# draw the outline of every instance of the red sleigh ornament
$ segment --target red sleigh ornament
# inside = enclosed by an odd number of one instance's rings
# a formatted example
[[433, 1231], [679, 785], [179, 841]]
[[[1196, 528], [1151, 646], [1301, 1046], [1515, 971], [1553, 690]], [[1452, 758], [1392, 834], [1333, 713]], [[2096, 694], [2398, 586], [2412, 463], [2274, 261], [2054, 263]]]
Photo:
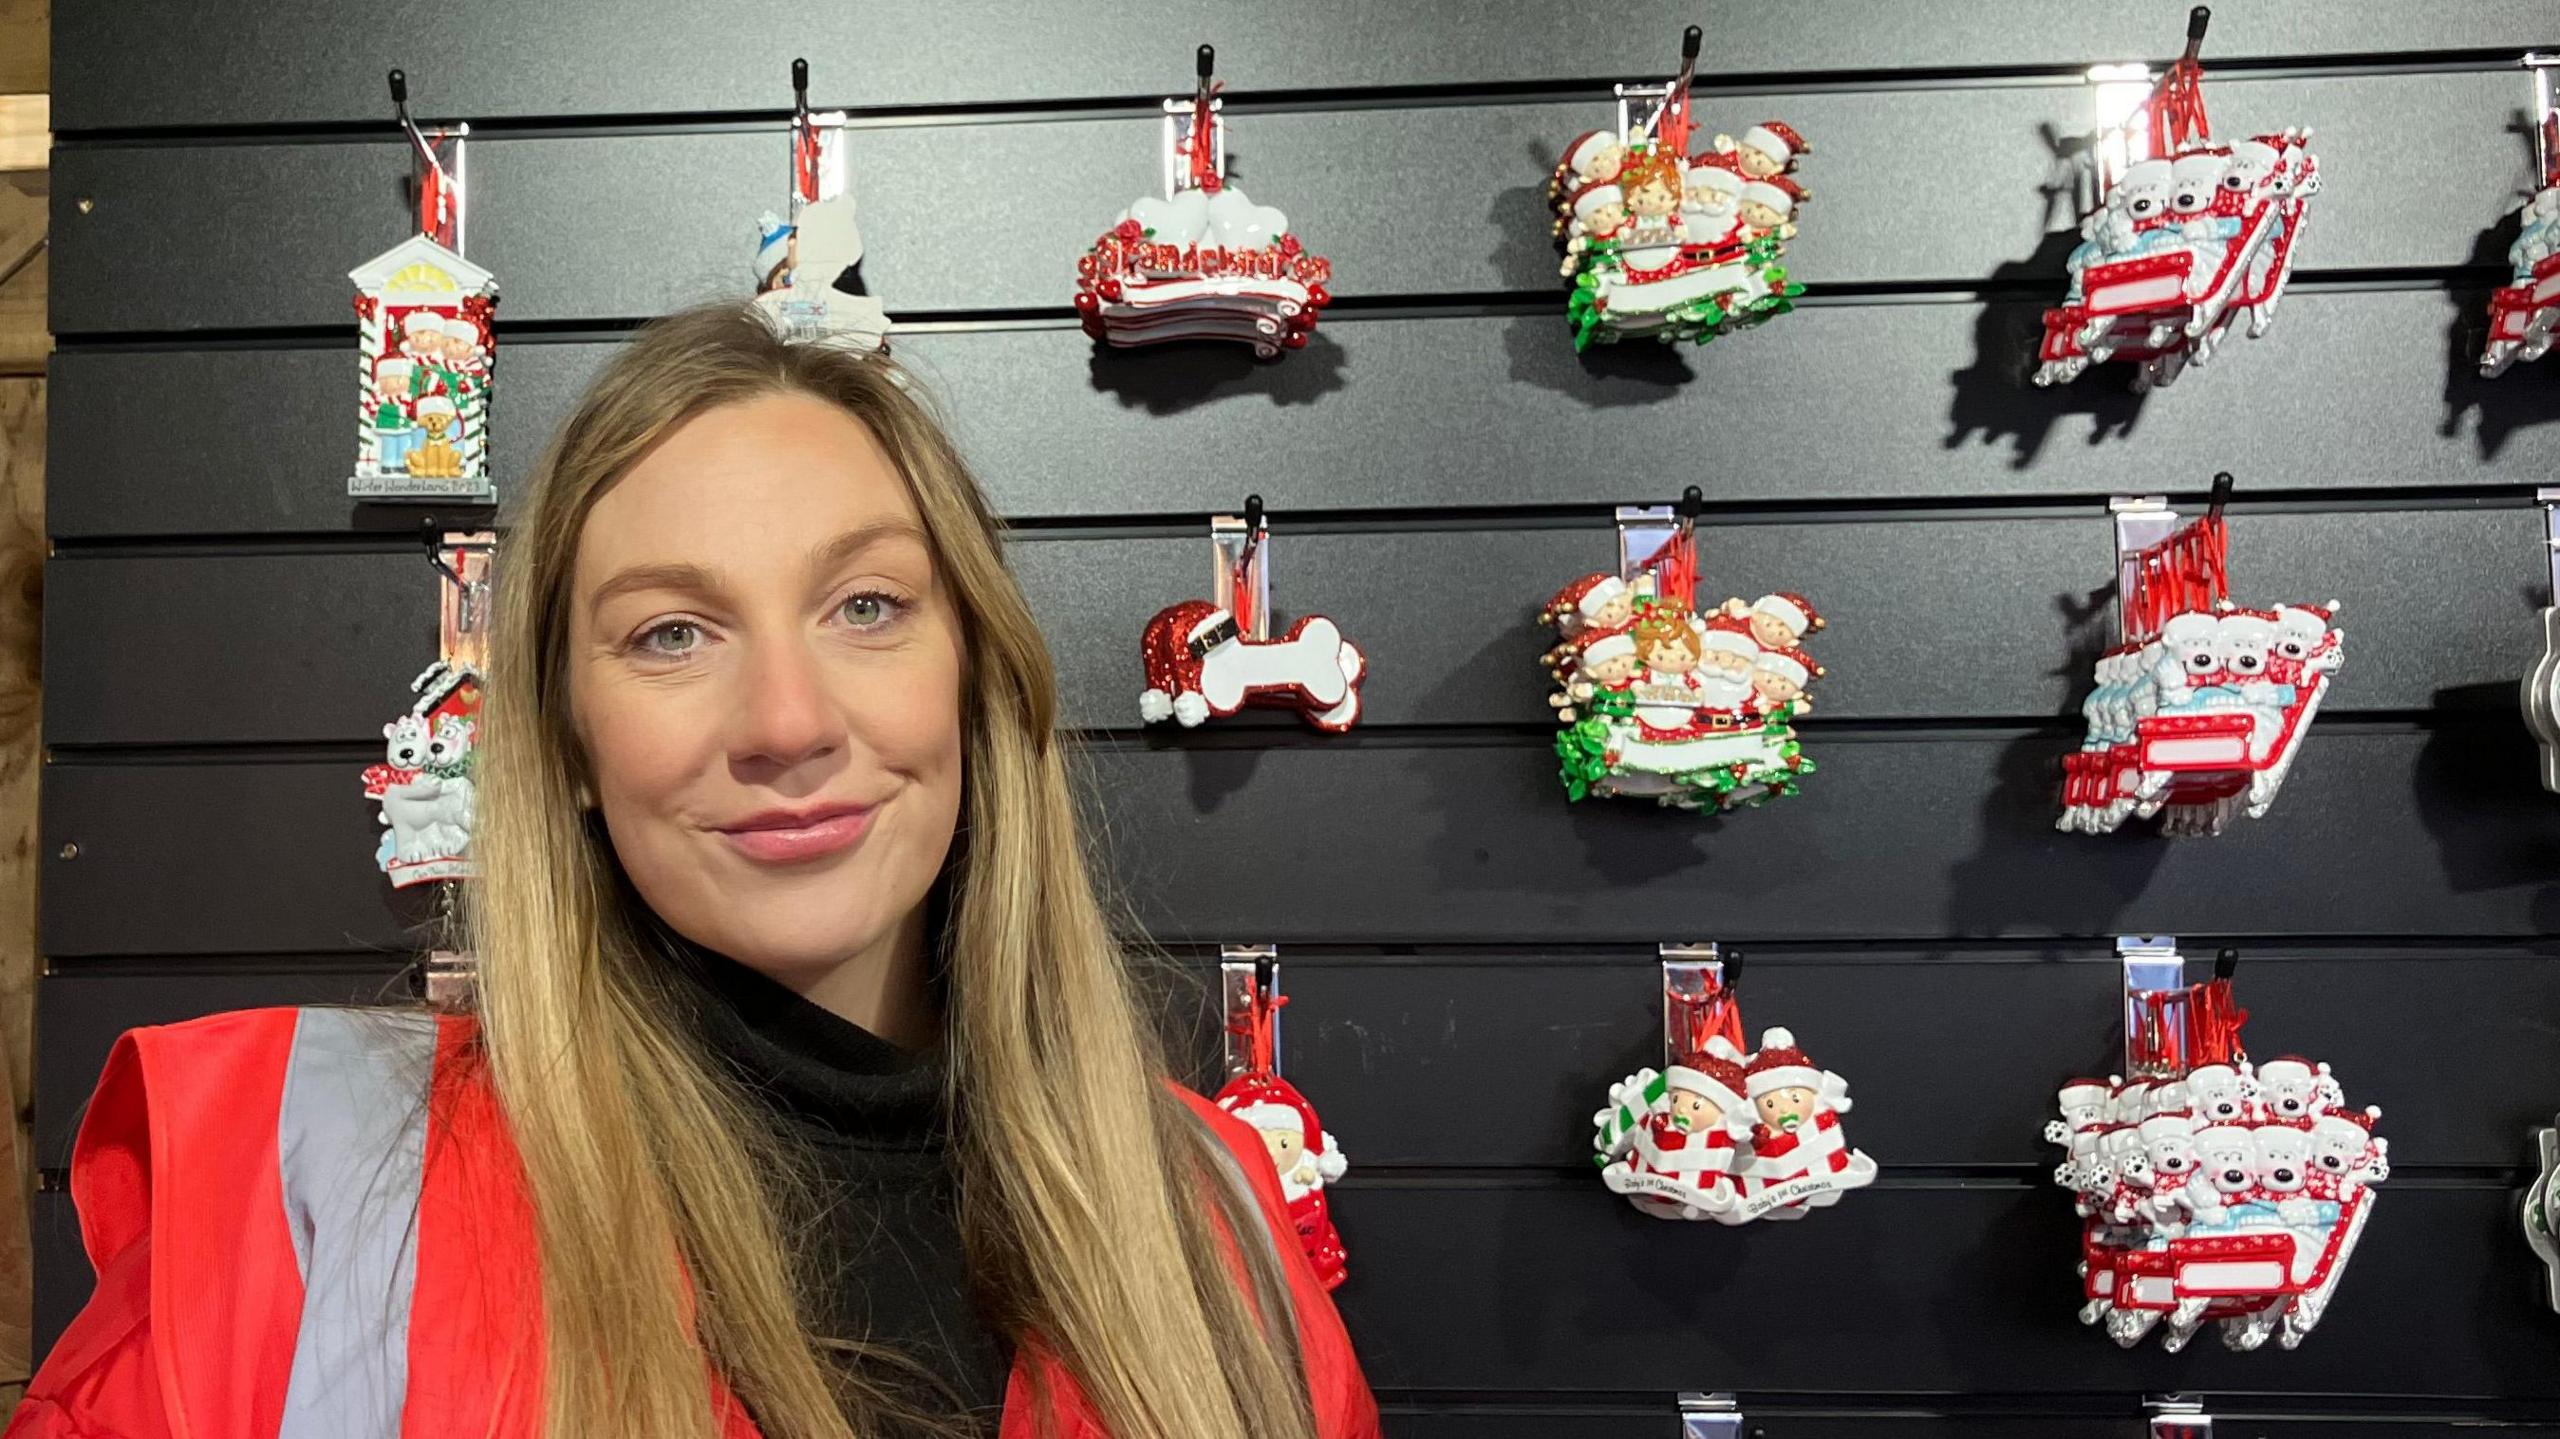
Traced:
[[1267, 963], [1257, 968], [1246, 1010], [1232, 1021], [1229, 1034], [1243, 1042], [1245, 1064], [1214, 1097], [1216, 1105], [1257, 1130], [1270, 1150], [1295, 1229], [1320, 1282], [1330, 1291], [1347, 1278], [1347, 1257], [1323, 1190], [1347, 1171], [1347, 1162], [1333, 1136], [1324, 1130], [1311, 1103], [1276, 1071], [1276, 1016], [1288, 1000], [1277, 993], [1272, 970]]
[[1146, 724], [1172, 720], [1188, 729], [1249, 707], [1295, 709], [1313, 727], [1333, 734], [1348, 730], [1359, 717], [1366, 656], [1328, 616], [1304, 616], [1278, 638], [1268, 638], [1267, 532], [1258, 495], [1249, 498], [1244, 523], [1213, 525], [1213, 534], [1235, 543], [1233, 563], [1222, 560], [1217, 576], [1222, 600], [1187, 600], [1158, 611], [1140, 637], [1147, 684], [1140, 697], [1140, 716]]
[[2081, 219], [2082, 242], [2067, 259], [2071, 285], [2062, 304], [2046, 312], [2036, 384], [2069, 383], [2090, 365], [2114, 360], [2137, 364], [2136, 390], [2171, 384], [2187, 367], [2211, 360], [2233, 321], [2245, 316], [2251, 339], [2265, 334], [2292, 268], [2308, 200], [2321, 184], [2308, 130], [2291, 128], [2227, 143], [2210, 138], [2197, 56], [2209, 14], [2201, 5], [2192, 12], [2185, 52], [2127, 118], [2102, 130], [2094, 147], [2096, 205]]
[[2064, 757], [2063, 809], [2056, 826], [2066, 831], [2109, 833], [2129, 819], [2162, 816], [2164, 833], [2189, 836], [2218, 834], [2240, 813], [2259, 818], [2272, 805], [2343, 657], [2343, 633], [2332, 624], [2340, 605], [2281, 604], [2262, 609], [2238, 608], [2229, 598], [2226, 531], [2222, 511], [2232, 477], [2220, 474], [2208, 513], [2154, 544], [2120, 558], [2120, 643], [2096, 660], [2094, 686], [2082, 709], [2089, 728], [2080, 750]]

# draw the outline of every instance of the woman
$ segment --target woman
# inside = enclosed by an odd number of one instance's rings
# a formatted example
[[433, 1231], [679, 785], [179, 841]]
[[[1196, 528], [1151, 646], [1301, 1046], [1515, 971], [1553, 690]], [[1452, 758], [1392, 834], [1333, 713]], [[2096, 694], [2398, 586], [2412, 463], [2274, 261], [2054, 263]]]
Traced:
[[983, 1435], [1108, 1439], [1367, 1439], [1378, 1420], [1336, 1317], [1294, 1241], [1266, 1150], [1254, 1133], [1171, 1084], [1080, 857], [1047, 649], [999, 553], [998, 525], [948, 440], [886, 358], [784, 342], [747, 306], [719, 306], [653, 324], [607, 368], [546, 455], [504, 548], [483, 723], [471, 932], [480, 967], [475, 1016], [313, 1008], [242, 1011], [124, 1035], [83, 1124], [71, 1179], [99, 1289], [34, 1380], [10, 1439], [487, 1434], [512, 1439]]

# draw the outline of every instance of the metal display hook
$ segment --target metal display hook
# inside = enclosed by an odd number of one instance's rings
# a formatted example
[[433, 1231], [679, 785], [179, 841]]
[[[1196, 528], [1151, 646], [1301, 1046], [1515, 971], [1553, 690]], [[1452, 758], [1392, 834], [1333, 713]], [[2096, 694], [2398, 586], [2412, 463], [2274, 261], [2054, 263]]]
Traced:
[[1684, 29], [1682, 40], [1682, 64], [1675, 80], [1668, 82], [1639, 82], [1619, 83], [1612, 88], [1617, 104], [1617, 126], [1620, 140], [1631, 140], [1639, 134], [1652, 135], [1661, 114], [1675, 95], [1685, 95], [1694, 78], [1696, 62], [1702, 49], [1703, 33], [1701, 26], [1691, 25]]
[[439, 656], [444, 662], [466, 664], [477, 670], [485, 663], [490, 567], [497, 538], [493, 530], [446, 530], [433, 515], [421, 518], [420, 532], [429, 565], [443, 578], [439, 604]]
[[810, 70], [806, 58], [795, 58], [791, 63], [790, 76], [794, 100], [790, 124], [792, 177], [789, 210], [795, 224], [804, 207], [841, 195], [846, 187], [847, 165], [844, 141], [848, 115], [844, 110], [813, 112], [809, 106], [808, 94]]
[[403, 70], [395, 67], [387, 73], [388, 87], [395, 109], [395, 120], [410, 143], [414, 155], [418, 231], [459, 255], [465, 253], [466, 179], [466, 140], [471, 131], [467, 123], [422, 130], [409, 113], [407, 79]]
[[2204, 1410], [2201, 1398], [2184, 1395], [2158, 1395], [2145, 1399], [2148, 1439], [2212, 1439], [2214, 1420]]
[[2123, 936], [2115, 942], [2124, 975], [2125, 1079], [2175, 1077], [2184, 1067], [2176, 1058], [2187, 1054], [2187, 1012], [2182, 999], [2188, 989], [2185, 963], [2174, 936]]
[[[1261, 1067], [1274, 1075], [1281, 1074], [1280, 1010], [1287, 1002], [1279, 993], [1276, 944], [1232, 944], [1221, 946], [1222, 993], [1225, 1022], [1223, 1049], [1226, 1078], [1233, 1079]], [[1268, 1053], [1257, 1054], [1257, 1036], [1268, 1036]]]
[[1253, 643], [1268, 641], [1270, 625], [1270, 561], [1269, 530], [1262, 497], [1257, 493], [1247, 495], [1242, 516], [1214, 515], [1209, 523], [1215, 559], [1212, 602], [1235, 618], [1241, 637]]
[[1737, 1396], [1730, 1392], [1701, 1393], [1683, 1392], [1677, 1397], [1681, 1424], [1680, 1439], [1743, 1439], [1742, 1418], [1738, 1408]]
[[[1162, 160], [1164, 193], [1168, 199], [1188, 188], [1218, 189], [1226, 173], [1225, 126], [1216, 118], [1223, 112], [1222, 83], [1215, 79], [1215, 47], [1203, 42], [1195, 52], [1195, 87], [1190, 95], [1163, 98]], [[1194, 131], [1204, 125], [1207, 131], [1205, 152], [1195, 153]]]

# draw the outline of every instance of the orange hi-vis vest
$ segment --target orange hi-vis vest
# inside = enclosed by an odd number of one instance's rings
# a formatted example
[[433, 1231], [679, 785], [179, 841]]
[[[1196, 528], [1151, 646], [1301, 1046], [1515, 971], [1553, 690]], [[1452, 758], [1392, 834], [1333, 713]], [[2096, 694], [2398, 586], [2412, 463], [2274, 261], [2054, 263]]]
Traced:
[[[543, 1368], [536, 1239], [519, 1164], [472, 1041], [470, 1016], [317, 1007], [248, 1009], [125, 1032], [114, 1047], [76, 1140], [70, 1181], [97, 1287], [37, 1371], [4, 1439], [539, 1439]], [[1256, 1197], [1290, 1284], [1321, 1439], [1378, 1439], [1378, 1413], [1335, 1311], [1298, 1246], [1266, 1148], [1254, 1132], [1185, 1091]], [[1059, 1439], [1109, 1439], [1076, 1383], [1036, 1342], [1022, 1343], [1010, 1377], [999, 1439], [1034, 1439], [1041, 1406]], [[751, 1418], [713, 1374], [724, 1439], [760, 1439]]]

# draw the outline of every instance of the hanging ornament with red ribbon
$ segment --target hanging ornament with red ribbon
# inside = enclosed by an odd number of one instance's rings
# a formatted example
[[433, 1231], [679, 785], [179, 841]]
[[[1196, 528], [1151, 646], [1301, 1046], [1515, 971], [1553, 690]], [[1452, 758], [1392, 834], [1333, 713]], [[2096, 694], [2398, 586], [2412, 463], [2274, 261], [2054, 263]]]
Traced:
[[870, 294], [860, 268], [863, 252], [845, 146], [845, 111], [813, 112], [808, 103], [809, 68], [805, 59], [794, 59], [790, 70], [794, 101], [789, 131], [788, 219], [768, 211], [759, 216], [753, 269], [757, 304], [790, 340], [858, 352], [887, 349], [890, 323], [881, 300]]
[[1276, 959], [1267, 948], [1250, 958], [1227, 960], [1229, 1080], [1214, 1098], [1218, 1107], [1257, 1130], [1271, 1154], [1296, 1232], [1318, 1279], [1328, 1291], [1340, 1285], [1348, 1274], [1345, 1250], [1331, 1218], [1324, 1188], [1344, 1175], [1348, 1164], [1333, 1136], [1323, 1128], [1312, 1104], [1278, 1072], [1278, 1013], [1289, 1001], [1278, 992]]
[[1275, 638], [1271, 633], [1270, 545], [1261, 496], [1251, 495], [1242, 520], [1224, 516], [1212, 522], [1214, 598], [1183, 601], [1157, 612], [1141, 634], [1146, 686], [1140, 697], [1140, 719], [1151, 724], [1171, 720], [1188, 729], [1251, 706], [1295, 710], [1315, 729], [1340, 734], [1358, 720], [1367, 656], [1329, 616], [1305, 615]]
[[1811, 152], [1803, 135], [1776, 119], [1749, 127], [1738, 140], [1723, 134], [1694, 154], [1693, 80], [1703, 32], [1693, 25], [1684, 32], [1681, 69], [1669, 85], [1619, 86], [1617, 124], [1585, 133], [1567, 145], [1550, 175], [1547, 192], [1564, 258], [1559, 271], [1571, 284], [1567, 309], [1577, 350], [1630, 337], [1705, 342], [1785, 312], [1801, 290], [1780, 262], [1807, 191], [1792, 177], [1800, 158]]
[[1558, 690], [1549, 698], [1563, 727], [1555, 740], [1562, 782], [1574, 801], [1595, 795], [1650, 797], [1669, 807], [1715, 811], [1755, 805], [1793, 792], [1816, 767], [1803, 756], [1792, 720], [1812, 707], [1807, 691], [1827, 671], [1799, 646], [1825, 624], [1808, 599], [1779, 591], [1750, 602], [1735, 596], [1704, 615], [1695, 608], [1699, 573], [1694, 525], [1704, 499], [1692, 485], [1678, 507], [1619, 511], [1621, 570], [1584, 576], [1557, 594], [1538, 613], [1560, 636], [1543, 661]]
[[1201, 45], [1198, 52], [1198, 83], [1192, 96], [1164, 100], [1163, 197], [1140, 197], [1079, 259], [1075, 305], [1087, 334], [1118, 348], [1190, 339], [1242, 342], [1267, 360], [1304, 347], [1330, 297], [1331, 265], [1305, 248], [1280, 209], [1254, 203], [1226, 174], [1222, 84], [1214, 79], [1214, 47]]
[[2071, 279], [2063, 304], [2046, 311], [2036, 384], [2071, 382], [2091, 365], [2114, 360], [2136, 365], [2135, 389], [2171, 384], [2187, 367], [2211, 360], [2234, 321], [2244, 317], [2250, 338], [2265, 334], [2291, 271], [2309, 200], [2321, 183], [2308, 129], [2293, 128], [2229, 142], [2210, 137], [2198, 56], [2211, 12], [2201, 5], [2192, 10], [2184, 54], [2155, 82], [2092, 73], [2100, 112], [2079, 243], [2065, 262]]
[[2339, 601], [2241, 609], [2230, 600], [2224, 508], [2232, 476], [2217, 474], [2208, 513], [2144, 547], [2128, 549], [2119, 538], [2119, 643], [2096, 660], [2094, 685], [2082, 708], [2088, 727], [2081, 749], [2065, 757], [2061, 830], [2110, 833], [2130, 818], [2162, 817], [2164, 834], [2201, 837], [2220, 833], [2240, 814], [2262, 817], [2272, 804], [2343, 659], [2343, 632], [2334, 626]]
[[2489, 302], [2489, 335], [2481, 360], [2482, 375], [2495, 378], [2516, 360], [2537, 360], [2547, 353], [2560, 329], [2560, 103], [2554, 103], [2554, 78], [2560, 71], [2560, 57], [2538, 54], [2525, 57], [2534, 85], [2535, 192], [2517, 211], [2519, 230], [2507, 252], [2513, 271], [2510, 283], [2494, 291]]
[[463, 257], [467, 199], [462, 168], [468, 125], [421, 129], [409, 116], [405, 74], [388, 72], [395, 114], [412, 152], [417, 198], [417, 232], [349, 272], [359, 326], [359, 395], [356, 457], [346, 490], [352, 499], [493, 501], [488, 430], [494, 375], [495, 275]]
[[1787, 1028], [1764, 1030], [1757, 1053], [1746, 1053], [1734, 985], [1740, 958], [1705, 946], [1668, 946], [1663, 963], [1667, 1067], [1640, 1069], [1611, 1087], [1608, 1104], [1593, 1116], [1595, 1160], [1606, 1187], [1652, 1217], [1736, 1225], [1764, 1218], [1798, 1218], [1874, 1181], [1877, 1164], [1847, 1143], [1840, 1116], [1852, 1108], [1845, 1079], [1813, 1064]]
[[[2226, 950], [2205, 983], [2127, 988], [2127, 1070], [2119, 1076], [2070, 1080], [2057, 1093], [2059, 1113], [2044, 1135], [2066, 1152], [2055, 1174], [2082, 1218], [2083, 1323], [2101, 1324], [2120, 1345], [2131, 1348], [2156, 1331], [2167, 1349], [2180, 1349], [2206, 1323], [2219, 1323], [2228, 1348], [2253, 1351], [2273, 1335], [2284, 1349], [2295, 1348], [2322, 1318], [2369, 1215], [2375, 1186], [2388, 1177], [2387, 1142], [2374, 1132], [2380, 1109], [2351, 1109], [2329, 1064], [2289, 1055], [2252, 1064], [2240, 1041], [2247, 1015], [2232, 999], [2235, 953]], [[2147, 964], [2181, 965], [2157, 941], [2125, 941], [2129, 978]]]

